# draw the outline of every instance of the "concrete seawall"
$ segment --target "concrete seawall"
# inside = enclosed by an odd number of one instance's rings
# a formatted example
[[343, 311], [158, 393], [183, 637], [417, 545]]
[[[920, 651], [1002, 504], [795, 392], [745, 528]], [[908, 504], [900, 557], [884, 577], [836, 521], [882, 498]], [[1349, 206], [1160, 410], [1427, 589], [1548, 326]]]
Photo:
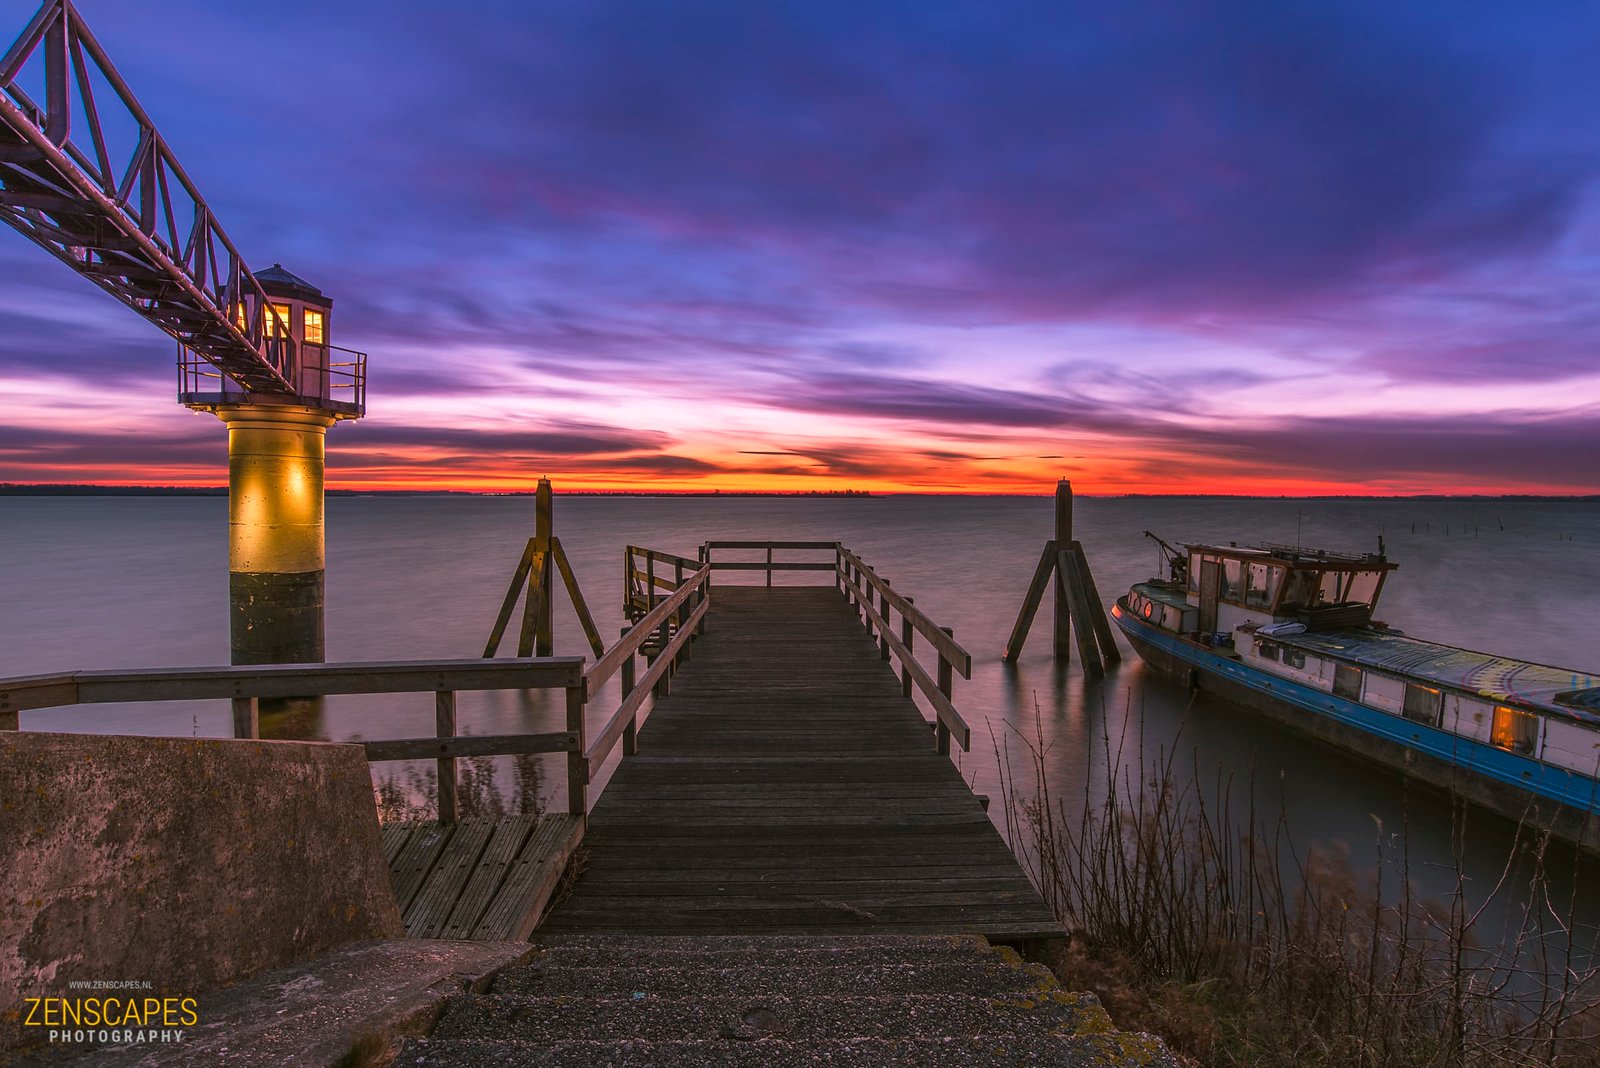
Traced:
[[72, 981], [148, 981], [153, 994], [195, 995], [353, 942], [404, 935], [380, 847], [368, 766], [361, 748], [353, 745], [0, 732], [0, 997], [0, 1047], [16, 1042], [21, 1031], [13, 1022], [27, 997], [68, 994]]

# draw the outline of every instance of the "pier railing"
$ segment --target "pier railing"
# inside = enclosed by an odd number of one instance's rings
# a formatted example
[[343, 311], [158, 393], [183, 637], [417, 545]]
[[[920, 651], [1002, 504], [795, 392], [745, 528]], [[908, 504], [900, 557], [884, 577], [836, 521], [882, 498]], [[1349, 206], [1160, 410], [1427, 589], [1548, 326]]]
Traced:
[[[771, 586], [774, 572], [832, 572], [835, 583], [858, 612], [866, 628], [877, 637], [881, 658], [897, 660], [904, 697], [920, 691], [933, 711], [937, 751], [948, 755], [952, 739], [964, 750], [970, 750], [970, 728], [953, 704], [954, 674], [971, 679], [972, 656], [954, 638], [951, 628], [941, 627], [914, 605], [914, 599], [900, 594], [868, 564], [841, 543], [816, 541], [708, 541], [702, 546], [701, 556], [713, 570], [765, 572], [765, 585]], [[915, 658], [916, 635], [920, 634], [937, 655], [936, 676]], [[777, 559], [775, 554], [829, 552], [833, 560]], [[763, 559], [715, 559], [717, 553], [725, 551], [763, 554]]]
[[[576, 815], [587, 812], [589, 784], [620, 742], [624, 759], [638, 751], [639, 716], [650, 696], [666, 696], [679, 663], [689, 657], [692, 638], [704, 631], [714, 571], [760, 571], [770, 580], [776, 571], [828, 572], [879, 644], [882, 659], [897, 658], [904, 696], [920, 691], [933, 711], [937, 751], [948, 755], [952, 739], [964, 750], [970, 748], [970, 729], [951, 701], [954, 674], [970, 679], [972, 657], [960, 644], [851, 551], [837, 542], [717, 541], [703, 544], [699, 561], [630, 545], [625, 554], [625, 606], [633, 623], [590, 664], [583, 656], [272, 665], [79, 672], [0, 679], [0, 730], [19, 730], [21, 712], [88, 704], [221, 699], [231, 701], [233, 736], [242, 739], [259, 739], [260, 700], [354, 694], [433, 693], [436, 731], [430, 736], [360, 741], [370, 761], [437, 760], [439, 820], [450, 823], [458, 817], [457, 760], [464, 757], [567, 753], [567, 809]], [[459, 691], [557, 689], [565, 691], [566, 730], [487, 735], [459, 734], [455, 698]], [[608, 681], [621, 674], [620, 704], [590, 738], [585, 713]], [[915, 656], [918, 634], [938, 656], [934, 675]], [[829, 561], [776, 559], [774, 553], [830, 552]], [[724, 550], [762, 553], [759, 561], [713, 559]], [[640, 655], [648, 664], [641, 675], [637, 669]]]
[[[893, 657], [899, 662], [903, 696], [912, 697], [913, 687], [920, 690], [935, 714], [936, 745], [939, 753], [949, 755], [952, 737], [964, 752], [970, 750], [970, 727], [953, 705], [953, 682], [955, 673], [971, 680], [972, 655], [954, 640], [952, 629], [941, 627], [914, 605], [914, 600], [899, 593], [857, 555], [841, 545], [837, 549], [835, 571], [840, 588], [862, 616], [870, 633], [876, 632], [883, 661]], [[919, 632], [937, 653], [937, 679], [915, 657], [915, 641]], [[894, 615], [899, 615], [898, 635], [893, 624]]]

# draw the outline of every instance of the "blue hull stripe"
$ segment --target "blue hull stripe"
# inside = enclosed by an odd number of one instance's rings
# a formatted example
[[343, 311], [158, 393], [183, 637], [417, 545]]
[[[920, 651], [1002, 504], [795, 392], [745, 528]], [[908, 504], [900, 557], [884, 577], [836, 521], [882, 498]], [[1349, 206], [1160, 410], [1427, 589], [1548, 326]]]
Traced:
[[1278, 701], [1317, 714], [1438, 759], [1482, 777], [1590, 813], [1600, 812], [1600, 782], [1573, 772], [1364, 705], [1285, 678], [1273, 676], [1207, 650], [1135, 617], [1118, 602], [1112, 609], [1113, 618], [1127, 634], [1205, 672], [1219, 676]]

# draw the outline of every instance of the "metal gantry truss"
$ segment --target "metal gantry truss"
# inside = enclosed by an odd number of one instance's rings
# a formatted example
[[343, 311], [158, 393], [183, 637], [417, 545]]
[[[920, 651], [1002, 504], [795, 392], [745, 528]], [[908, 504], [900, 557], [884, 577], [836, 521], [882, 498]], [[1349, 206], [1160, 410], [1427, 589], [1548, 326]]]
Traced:
[[[167, 333], [251, 394], [296, 395], [294, 339], [195, 186], [69, 0], [47, 0], [13, 46], [0, 59], [0, 218]], [[131, 157], [113, 156], [103, 116], [137, 132]], [[35, 85], [42, 65], [43, 104], [24, 91], [23, 82]], [[265, 329], [265, 315], [275, 316], [275, 329]]]

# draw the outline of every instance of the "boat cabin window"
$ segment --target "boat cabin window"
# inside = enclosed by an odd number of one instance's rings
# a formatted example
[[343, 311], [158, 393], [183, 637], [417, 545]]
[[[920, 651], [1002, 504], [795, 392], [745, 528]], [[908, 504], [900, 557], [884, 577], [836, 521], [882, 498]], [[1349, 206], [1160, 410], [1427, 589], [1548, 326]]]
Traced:
[[1504, 706], [1495, 706], [1490, 742], [1499, 748], [1524, 755], [1533, 755], [1538, 742], [1539, 728], [1539, 718], [1536, 714]]
[[1335, 695], [1354, 701], [1359, 701], [1361, 697], [1364, 672], [1360, 668], [1344, 664], [1336, 664], [1333, 691]]
[[1245, 583], [1244, 600], [1247, 607], [1268, 608], [1272, 605], [1286, 570], [1282, 567], [1274, 566], [1263, 563], [1251, 562], [1245, 567]]
[[1296, 569], [1291, 571], [1285, 584], [1281, 603], [1282, 607], [1298, 607], [1307, 608], [1315, 606], [1319, 580], [1319, 572]]
[[1219, 590], [1219, 599], [1236, 602], [1243, 601], [1243, 562], [1236, 558], [1226, 558], [1222, 560], [1223, 568], [1222, 581]]
[[1381, 578], [1381, 572], [1355, 572], [1350, 574], [1350, 581], [1343, 595], [1343, 600], [1373, 605], [1376, 597]]
[[1406, 683], [1402, 710], [1405, 717], [1412, 720], [1434, 726], [1438, 725], [1442, 711], [1442, 694], [1440, 690], [1412, 683]]
[[1258, 655], [1265, 659], [1275, 661], [1279, 659], [1280, 646], [1273, 642], [1265, 640], [1258, 640], [1256, 644], [1256, 651]]
[[1306, 655], [1303, 650], [1289, 649], [1285, 649], [1283, 653], [1283, 662], [1290, 667], [1299, 668], [1304, 668], [1306, 663]]

